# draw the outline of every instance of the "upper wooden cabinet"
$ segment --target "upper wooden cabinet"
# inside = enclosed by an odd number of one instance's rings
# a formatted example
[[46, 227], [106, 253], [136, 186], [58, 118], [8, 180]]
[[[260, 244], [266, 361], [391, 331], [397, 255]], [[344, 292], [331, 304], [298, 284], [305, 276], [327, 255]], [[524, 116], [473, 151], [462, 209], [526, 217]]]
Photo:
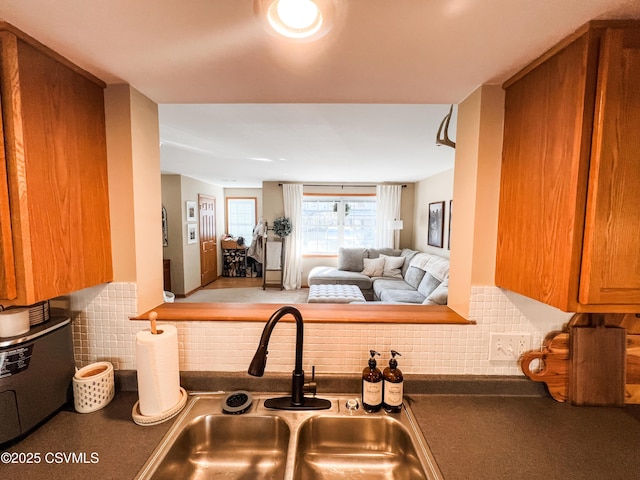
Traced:
[[566, 311], [589, 312], [639, 312], [640, 306], [640, 22], [593, 22], [542, 57], [506, 83], [504, 136], [499, 215], [496, 284]]
[[103, 83], [9, 25], [0, 24], [0, 98], [2, 109], [0, 161], [0, 259], [2, 266], [0, 273], [0, 304], [31, 304], [104, 282], [112, 280], [111, 246], [110, 239]]

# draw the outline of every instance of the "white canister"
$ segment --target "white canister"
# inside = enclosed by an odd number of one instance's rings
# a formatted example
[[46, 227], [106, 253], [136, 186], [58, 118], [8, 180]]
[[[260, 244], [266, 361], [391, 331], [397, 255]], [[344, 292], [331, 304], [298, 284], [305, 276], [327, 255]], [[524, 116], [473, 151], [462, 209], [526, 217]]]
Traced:
[[77, 371], [73, 378], [73, 388], [75, 409], [80, 413], [89, 413], [99, 410], [104, 407], [113, 399], [115, 392], [114, 370], [113, 365], [109, 362], [98, 362], [86, 366]]
[[0, 311], [0, 337], [11, 337], [24, 334], [28, 332], [30, 328], [29, 313], [29, 308], [15, 308], [6, 310]]

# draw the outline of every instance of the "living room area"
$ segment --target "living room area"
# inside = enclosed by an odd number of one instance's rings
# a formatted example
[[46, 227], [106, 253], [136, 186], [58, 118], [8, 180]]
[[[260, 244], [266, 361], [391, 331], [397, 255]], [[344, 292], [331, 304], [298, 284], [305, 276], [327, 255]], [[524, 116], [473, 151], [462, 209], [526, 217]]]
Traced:
[[[403, 248], [449, 259], [455, 149], [457, 107], [449, 105], [410, 104], [406, 105], [364, 104], [214, 104], [206, 105], [159, 105], [161, 142], [163, 222], [163, 259], [169, 265], [165, 272], [165, 291], [171, 292], [177, 302], [252, 302], [300, 303], [308, 300], [309, 276], [315, 267], [339, 268], [339, 248], [396, 249], [398, 257]], [[293, 252], [289, 245], [293, 237], [282, 238], [284, 271], [261, 264], [264, 260], [252, 250], [252, 243], [264, 236], [255, 234], [258, 225], [268, 228], [267, 248], [277, 247], [279, 238], [272, 230], [275, 219], [292, 216], [285, 212], [284, 188], [295, 184], [300, 185], [302, 218], [293, 222], [293, 230], [301, 235]], [[380, 189], [398, 187], [397, 209], [381, 217]], [[296, 283], [281, 283], [288, 267], [295, 268]], [[447, 138], [451, 143], [438, 146], [438, 136]], [[204, 251], [211, 250], [215, 258], [204, 260]], [[437, 222], [430, 234], [430, 217]], [[214, 219], [201, 217], [210, 210]], [[320, 283], [344, 283], [325, 280]]]
[[[268, 228], [266, 246], [270, 248], [278, 237], [273, 231], [273, 222], [284, 216], [284, 181], [262, 181], [259, 188], [222, 188], [184, 175], [162, 174], [163, 205], [167, 211], [167, 244], [164, 248], [165, 258], [171, 257], [171, 283], [175, 286], [200, 269], [199, 247], [187, 239], [189, 222], [185, 221], [184, 199], [204, 193], [216, 198], [218, 232], [218, 276], [213, 282], [174, 292], [176, 302], [272, 303], [295, 304], [311, 302], [326, 303], [372, 302], [405, 303], [422, 303], [431, 292], [425, 290], [427, 281], [417, 292], [424, 275], [410, 276], [412, 289], [407, 288], [406, 275], [416, 254], [444, 259], [447, 267], [441, 274], [436, 286], [448, 278], [448, 265], [453, 189], [453, 149], [438, 149], [449, 168], [417, 181], [369, 183], [355, 181], [343, 182], [300, 183], [302, 190], [302, 235], [298, 254], [300, 261], [295, 267], [299, 274], [298, 285], [284, 287], [284, 271], [265, 267], [251, 247], [264, 240], [264, 231], [255, 236], [256, 225]], [[397, 211], [387, 220], [377, 220], [380, 187], [395, 185], [399, 193]], [[399, 297], [380, 296], [374, 292], [373, 283], [383, 284], [385, 279], [387, 286], [405, 292]], [[400, 268], [385, 270], [379, 261], [385, 257], [395, 257], [404, 261]], [[243, 268], [236, 270], [225, 267], [228, 257], [239, 258]], [[380, 271], [365, 272], [365, 263], [379, 263]], [[388, 240], [377, 240], [376, 224], [384, 223], [381, 229]], [[361, 257], [354, 265], [345, 260], [349, 253]], [[415, 298], [407, 299], [405, 289], [416, 292]], [[352, 277], [364, 275], [365, 286]], [[344, 279], [333, 277], [330, 272], [348, 276]], [[172, 225], [171, 218], [180, 220], [178, 228]], [[330, 277], [317, 274], [323, 269]], [[428, 288], [435, 289], [433, 280]], [[388, 246], [375, 248], [385, 242]]]

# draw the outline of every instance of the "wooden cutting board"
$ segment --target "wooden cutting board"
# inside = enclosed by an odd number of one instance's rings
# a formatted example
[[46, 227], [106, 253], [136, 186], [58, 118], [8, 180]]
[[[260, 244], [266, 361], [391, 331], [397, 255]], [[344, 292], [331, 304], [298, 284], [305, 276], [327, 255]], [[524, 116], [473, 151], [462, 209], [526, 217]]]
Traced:
[[569, 344], [569, 356], [570, 356], [568, 389], [568, 401], [574, 405], [583, 406], [613, 406], [620, 407], [625, 405], [626, 361], [626, 329], [615, 326], [604, 326], [604, 315], [598, 315], [599, 321], [586, 326], [574, 326], [570, 327]]
[[[568, 401], [570, 374], [569, 332], [555, 331], [547, 335], [540, 350], [526, 352], [521, 359], [521, 367], [525, 375], [532, 380], [545, 383], [552, 398], [560, 402]], [[640, 404], [640, 334], [626, 334], [626, 368], [624, 392], [624, 404]], [[535, 360], [539, 365], [531, 365]], [[531, 366], [536, 366], [532, 371]]]

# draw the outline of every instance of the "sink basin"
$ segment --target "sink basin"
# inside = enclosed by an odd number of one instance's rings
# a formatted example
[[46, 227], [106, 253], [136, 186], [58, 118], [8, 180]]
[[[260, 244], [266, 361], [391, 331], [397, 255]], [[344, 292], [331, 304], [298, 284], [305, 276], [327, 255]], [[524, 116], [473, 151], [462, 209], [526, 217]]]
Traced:
[[182, 430], [163, 459], [159, 464], [152, 478], [157, 479], [199, 479], [203, 478], [248, 479], [266, 478], [271, 479], [284, 479], [285, 465], [290, 434], [288, 426], [283, 420], [275, 416], [239, 417], [235, 416], [205, 415], [195, 419]]
[[336, 417], [323, 416], [312, 418], [304, 422], [299, 428], [295, 462], [295, 479], [316, 480], [346, 478], [353, 480], [363, 479], [372, 480], [391, 480], [428, 479], [420, 462], [409, 432], [400, 422], [388, 416]]
[[275, 410], [265, 407], [265, 401], [274, 395], [253, 394], [254, 401], [245, 413], [233, 415], [222, 413], [224, 393], [191, 394], [186, 406], [136, 477], [140, 480], [156, 479], [301, 480], [342, 479], [393, 480], [437, 480], [442, 478], [438, 468], [408, 406], [404, 404], [400, 413], [388, 414], [383, 411], [371, 414], [364, 412], [361, 408], [351, 409], [346, 406], [355, 404], [353, 396], [323, 396], [331, 401], [330, 409], [305, 411]]
[[150, 478], [155, 479], [227, 479], [231, 480], [284, 479], [290, 432], [288, 425], [279, 416], [246, 416], [215, 414], [198, 415], [179, 428], [166, 441], [166, 451], [156, 464]]

